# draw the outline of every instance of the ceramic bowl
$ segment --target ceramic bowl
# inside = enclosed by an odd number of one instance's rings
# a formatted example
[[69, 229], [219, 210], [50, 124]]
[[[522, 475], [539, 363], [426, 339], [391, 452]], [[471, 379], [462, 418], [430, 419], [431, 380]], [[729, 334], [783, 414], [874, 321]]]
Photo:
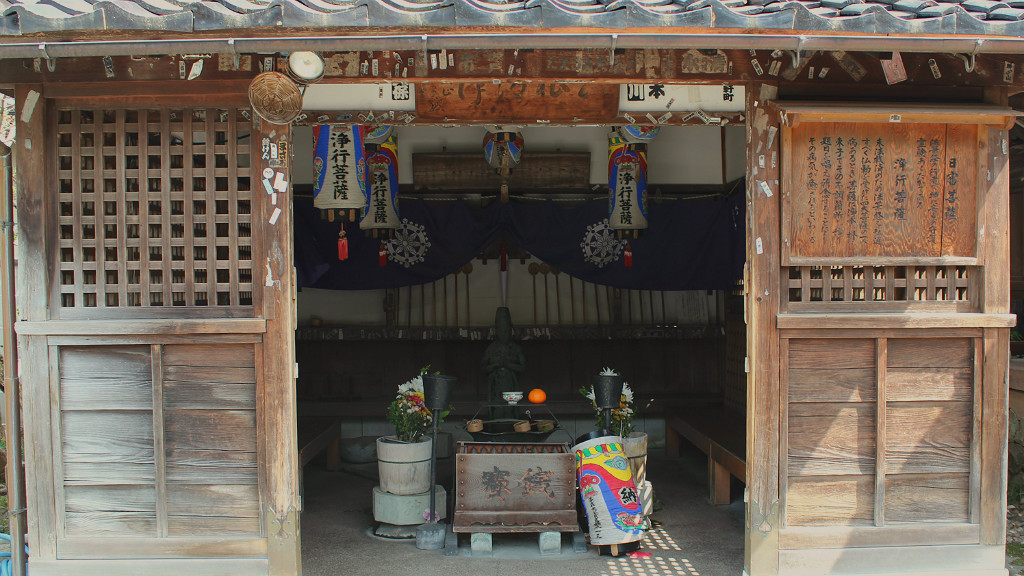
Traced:
[[522, 391], [506, 391], [502, 393], [502, 397], [505, 401], [511, 405], [514, 405], [524, 398], [524, 394]]

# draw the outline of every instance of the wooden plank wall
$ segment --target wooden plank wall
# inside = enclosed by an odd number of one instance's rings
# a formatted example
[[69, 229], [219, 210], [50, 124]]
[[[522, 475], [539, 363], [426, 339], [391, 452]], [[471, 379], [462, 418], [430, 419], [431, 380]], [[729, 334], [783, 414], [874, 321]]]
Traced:
[[787, 376], [786, 458], [783, 479], [787, 484], [785, 526], [834, 525], [880, 525], [905, 522], [967, 522], [970, 517], [970, 496], [975, 387], [975, 340], [971, 338], [903, 338], [823, 339], [800, 338], [788, 340], [789, 354], [783, 371]]
[[[56, 352], [59, 389], [59, 417], [54, 423], [62, 448], [56, 465], [63, 482], [57, 491], [59, 520], [65, 524], [57, 543], [62, 558], [105, 558], [109, 554], [101, 545], [91, 549], [76, 541], [65, 547], [63, 539], [127, 535], [135, 538], [261, 536], [256, 440], [255, 352], [252, 344], [189, 345], [185, 344], [127, 346], [59, 346]], [[145, 558], [154, 543], [139, 542], [134, 554]]]

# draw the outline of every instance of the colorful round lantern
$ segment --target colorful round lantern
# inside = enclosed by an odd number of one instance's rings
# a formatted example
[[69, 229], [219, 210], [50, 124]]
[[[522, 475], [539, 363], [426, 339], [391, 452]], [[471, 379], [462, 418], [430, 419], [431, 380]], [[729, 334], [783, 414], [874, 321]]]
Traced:
[[360, 227], [364, 230], [370, 231], [373, 237], [389, 237], [399, 225], [398, 196], [399, 186], [398, 175], [397, 142], [393, 135], [381, 144], [366, 144], [368, 174], [367, 185], [368, 195], [367, 202], [363, 217], [360, 221]]
[[336, 218], [351, 222], [357, 221], [367, 202], [367, 168], [364, 147], [365, 126], [329, 125], [318, 125], [313, 127], [314, 167], [314, 206], [322, 211], [331, 222]]
[[609, 227], [614, 230], [619, 238], [628, 237], [639, 238], [639, 231], [648, 228], [647, 205], [647, 172], [646, 143], [629, 143], [614, 133], [609, 139]]

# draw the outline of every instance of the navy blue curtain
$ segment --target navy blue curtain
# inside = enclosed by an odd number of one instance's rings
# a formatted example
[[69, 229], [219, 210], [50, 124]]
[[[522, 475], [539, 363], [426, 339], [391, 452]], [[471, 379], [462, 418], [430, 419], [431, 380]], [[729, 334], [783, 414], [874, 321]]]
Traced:
[[632, 254], [632, 267], [624, 266], [626, 243], [615, 238], [607, 226], [607, 199], [597, 199], [571, 206], [552, 201], [494, 202], [484, 208], [472, 206], [463, 201], [440, 203], [402, 197], [400, 207], [403, 225], [389, 245], [387, 266], [379, 266], [380, 241], [369, 239], [354, 225], [349, 225], [349, 260], [337, 260], [337, 245], [340, 223], [323, 221], [309, 199], [295, 199], [295, 245], [299, 287], [352, 290], [397, 287], [435, 281], [457, 270], [504, 234], [509, 244], [517, 245], [561, 271], [589, 282], [623, 288], [665, 290], [730, 289], [741, 274], [744, 260], [744, 205], [742, 193], [724, 197], [672, 200], [649, 204], [649, 228], [628, 244]]

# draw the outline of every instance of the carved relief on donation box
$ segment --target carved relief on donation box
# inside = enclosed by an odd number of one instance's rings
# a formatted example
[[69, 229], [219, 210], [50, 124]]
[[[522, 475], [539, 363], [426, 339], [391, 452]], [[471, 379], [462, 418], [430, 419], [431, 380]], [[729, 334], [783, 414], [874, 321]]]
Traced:
[[789, 240], [789, 257], [976, 257], [976, 233], [977, 125], [914, 124], [824, 123], [804, 122], [789, 130], [787, 164], [784, 174], [783, 234]]

